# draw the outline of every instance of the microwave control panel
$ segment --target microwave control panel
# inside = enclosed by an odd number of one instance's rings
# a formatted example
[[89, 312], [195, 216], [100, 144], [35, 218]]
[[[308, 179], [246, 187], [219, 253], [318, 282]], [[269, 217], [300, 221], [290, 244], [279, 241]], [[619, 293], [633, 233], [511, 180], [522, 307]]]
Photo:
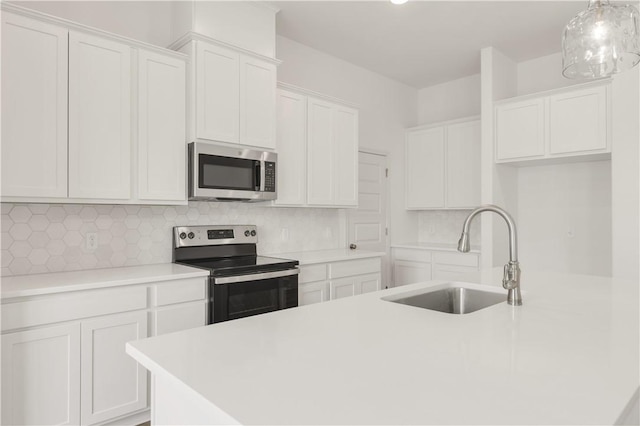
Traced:
[[277, 190], [275, 189], [276, 183], [275, 181], [276, 177], [276, 166], [275, 162], [265, 162], [265, 179], [264, 192], [274, 192]]

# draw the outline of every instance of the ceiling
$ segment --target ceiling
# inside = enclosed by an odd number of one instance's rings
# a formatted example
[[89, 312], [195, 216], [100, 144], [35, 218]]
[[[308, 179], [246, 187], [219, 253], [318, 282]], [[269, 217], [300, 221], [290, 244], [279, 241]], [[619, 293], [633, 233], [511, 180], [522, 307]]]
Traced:
[[398, 6], [386, 1], [287, 1], [273, 2], [280, 10], [277, 16], [277, 30], [278, 34], [414, 87], [420, 88], [475, 74], [480, 71], [480, 48], [493, 46], [517, 62], [535, 58], [560, 51], [562, 30], [565, 24], [580, 11], [586, 9], [587, 1], [422, 1], [410, 0], [406, 4]]

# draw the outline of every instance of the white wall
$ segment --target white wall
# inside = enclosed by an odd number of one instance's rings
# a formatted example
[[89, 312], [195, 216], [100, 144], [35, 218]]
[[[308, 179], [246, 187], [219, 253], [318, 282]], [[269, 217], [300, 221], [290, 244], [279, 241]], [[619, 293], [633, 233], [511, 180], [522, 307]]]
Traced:
[[15, 4], [55, 16], [84, 24], [96, 28], [166, 48], [171, 42], [172, 8], [172, 2], [166, 1], [21, 1], [15, 2]]
[[359, 132], [360, 146], [389, 153], [390, 176], [389, 181], [390, 230], [392, 241], [398, 242], [417, 239], [417, 213], [404, 210], [404, 128], [416, 125], [417, 90], [342, 60], [278, 35], [276, 41], [277, 57], [283, 61], [278, 70], [278, 77], [280, 81], [345, 100], [357, 104], [359, 111]]
[[518, 178], [518, 210], [517, 223], [519, 231], [520, 253], [521, 262], [529, 268], [607, 276], [611, 276], [611, 161], [590, 162], [520, 168]]
[[425, 124], [444, 121], [476, 115], [480, 115], [480, 96], [481, 92], [480, 83], [480, 73], [467, 77], [420, 89], [418, 92], [418, 124]]
[[517, 94], [522, 95], [545, 91], [582, 83], [585, 81], [568, 79], [562, 76], [562, 57], [560, 52], [523, 62], [517, 63]]

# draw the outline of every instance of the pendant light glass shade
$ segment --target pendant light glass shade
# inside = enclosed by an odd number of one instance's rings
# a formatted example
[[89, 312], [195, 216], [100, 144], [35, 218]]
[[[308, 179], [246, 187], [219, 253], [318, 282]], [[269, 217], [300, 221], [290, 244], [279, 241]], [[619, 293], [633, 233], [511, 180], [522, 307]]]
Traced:
[[590, 0], [588, 9], [580, 13], [571, 20], [565, 28], [562, 41], [563, 57], [563, 75], [568, 78], [601, 78], [630, 69], [640, 62], [640, 20], [638, 10], [630, 5], [611, 5], [609, 0]]

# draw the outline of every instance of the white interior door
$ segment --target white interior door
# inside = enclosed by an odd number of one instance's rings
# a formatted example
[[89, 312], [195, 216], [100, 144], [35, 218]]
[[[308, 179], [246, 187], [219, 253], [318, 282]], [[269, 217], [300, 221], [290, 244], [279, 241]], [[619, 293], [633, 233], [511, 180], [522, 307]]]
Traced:
[[390, 282], [389, 265], [389, 253], [387, 223], [387, 157], [383, 155], [364, 152], [359, 152], [358, 183], [358, 208], [348, 210], [348, 243], [356, 245], [356, 250], [360, 249], [371, 251], [385, 252], [387, 254], [382, 259], [382, 288], [387, 288]]

